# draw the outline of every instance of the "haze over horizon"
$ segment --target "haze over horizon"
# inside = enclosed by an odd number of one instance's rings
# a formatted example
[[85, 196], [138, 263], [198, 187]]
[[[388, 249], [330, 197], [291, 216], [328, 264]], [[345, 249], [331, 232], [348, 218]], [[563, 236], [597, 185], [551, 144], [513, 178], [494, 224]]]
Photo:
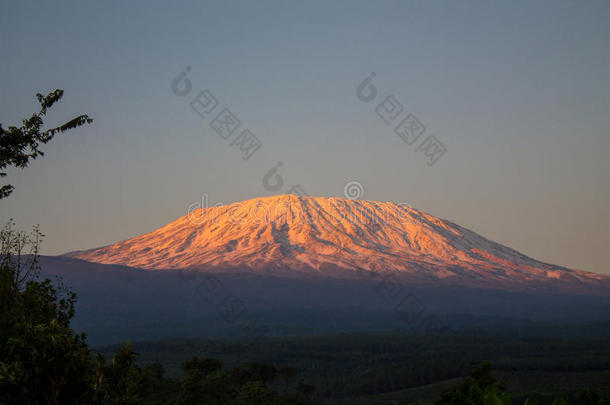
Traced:
[[[149, 232], [185, 214], [189, 206], [207, 194], [211, 205], [285, 193], [297, 183], [312, 196], [343, 196], [345, 184], [355, 180], [363, 186], [363, 200], [405, 202], [420, 210], [461, 225], [538, 260], [572, 268], [610, 274], [610, 113], [610, 53], [610, 3], [599, 0], [582, 3], [563, 1], [458, 4], [450, 2], [263, 2], [264, 8], [245, 1], [173, 4], [129, 2], [119, 14], [108, 4], [66, 2], [59, 5], [23, 3], [0, 6], [0, 46], [3, 51], [0, 121], [4, 127], [17, 124], [36, 109], [35, 93], [65, 89], [63, 101], [49, 114], [49, 125], [77, 113], [90, 114], [94, 124], [57, 137], [42, 148], [46, 155], [24, 170], [9, 170], [7, 178], [17, 190], [0, 204], [0, 220], [14, 218], [20, 228], [39, 223], [44, 234], [43, 254], [56, 254], [102, 246]], [[377, 115], [374, 108], [388, 95], [393, 96], [444, 144], [448, 151], [432, 166], [427, 165], [425, 156], [399, 138]], [[213, 117], [203, 119], [188, 106], [195, 95], [207, 87], [223, 107], [228, 107], [262, 142], [262, 147], [248, 160], [209, 126]], [[355, 89], [372, 71], [379, 94], [373, 103], [361, 102]], [[187, 67], [193, 90], [186, 98], [172, 93], [172, 82]], [[278, 163], [284, 186], [275, 192], [263, 186], [263, 178]]]

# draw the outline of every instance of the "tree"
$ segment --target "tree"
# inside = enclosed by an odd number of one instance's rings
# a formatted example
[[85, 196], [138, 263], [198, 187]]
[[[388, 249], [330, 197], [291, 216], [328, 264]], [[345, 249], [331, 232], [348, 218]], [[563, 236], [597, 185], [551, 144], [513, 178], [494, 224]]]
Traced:
[[117, 352], [113, 357], [109, 365], [105, 366], [102, 357], [100, 362], [102, 382], [96, 392], [98, 401], [103, 404], [118, 404], [116, 405], [140, 404], [144, 404], [139, 394], [141, 370], [136, 366], [137, 353], [134, 352], [132, 343], [126, 342]]
[[[6, 130], [2, 128], [2, 124], [0, 124], [0, 177], [6, 177], [5, 169], [8, 167], [23, 168], [27, 167], [31, 159], [34, 159], [45, 154], [39, 148], [40, 144], [46, 144], [57, 134], [79, 127], [85, 124], [90, 124], [93, 120], [87, 115], [80, 115], [57, 127], [45, 130], [42, 129], [43, 123], [43, 117], [45, 117], [48, 109], [63, 97], [63, 90], [58, 89], [46, 95], [39, 93], [35, 94], [40, 105], [40, 111], [33, 113], [31, 117], [23, 120], [21, 127], [9, 126]], [[8, 197], [14, 189], [13, 185], [7, 184], [0, 188], [0, 199]]]
[[235, 382], [232, 377], [220, 371], [222, 364], [220, 360], [208, 358], [202, 358], [194, 357], [190, 360], [184, 361], [181, 366], [184, 373], [181, 383], [181, 388], [178, 400], [178, 404], [184, 404], [201, 403], [202, 401], [214, 403], [223, 403], [232, 398], [235, 390]]
[[264, 405], [277, 404], [279, 401], [277, 394], [269, 389], [262, 381], [251, 381], [244, 384], [241, 388], [235, 399], [235, 404], [244, 405]]
[[4, 318], [4, 316], [9, 316], [9, 310], [15, 299], [16, 294], [24, 289], [27, 282], [33, 280], [37, 277], [39, 269], [38, 260], [39, 246], [44, 236], [39, 230], [37, 226], [33, 228], [31, 233], [15, 230], [12, 218], [0, 231], [0, 280], [0, 310], [3, 316], [2, 322], [9, 320]]
[[444, 405], [449, 404], [455, 405], [490, 404], [496, 404], [501, 405], [507, 403], [510, 399], [503, 389], [503, 387], [491, 373], [490, 363], [486, 362], [473, 371], [470, 376], [457, 386], [443, 391], [440, 395], [439, 400], [435, 403]]
[[250, 362], [248, 363], [244, 363], [230, 370], [229, 374], [233, 376], [240, 386], [248, 382], [259, 381], [266, 385], [276, 379], [277, 375], [277, 368], [271, 364], [256, 362]]
[[[446, 405], [511, 405], [512, 402], [510, 394], [506, 392], [504, 386], [490, 373], [490, 364], [487, 361], [471, 373], [470, 377], [464, 379], [462, 383], [452, 388], [446, 389], [441, 393], [439, 399], [434, 403]], [[608, 403], [599, 392], [589, 389], [584, 389], [579, 392], [578, 399], [578, 404], [604, 405]], [[559, 397], [552, 402], [552, 405], [568, 405], [567, 398]], [[538, 405], [538, 400], [534, 398], [526, 398], [523, 405]]]
[[199, 358], [195, 356], [190, 360], [184, 361], [181, 366], [182, 370], [185, 372], [192, 370], [197, 370], [201, 372], [205, 377], [212, 372], [220, 370], [222, 367], [222, 361], [216, 359], [210, 358]]
[[[86, 403], [91, 398], [94, 374], [94, 364], [83, 334], [75, 334], [68, 326], [74, 314], [75, 294], [61, 286], [56, 287], [47, 279], [38, 282], [38, 252], [41, 235], [37, 228], [30, 234], [15, 231], [11, 220], [0, 232], [0, 285], [2, 296], [0, 303], [0, 404], [42, 403]], [[28, 252], [34, 254], [26, 256]]]

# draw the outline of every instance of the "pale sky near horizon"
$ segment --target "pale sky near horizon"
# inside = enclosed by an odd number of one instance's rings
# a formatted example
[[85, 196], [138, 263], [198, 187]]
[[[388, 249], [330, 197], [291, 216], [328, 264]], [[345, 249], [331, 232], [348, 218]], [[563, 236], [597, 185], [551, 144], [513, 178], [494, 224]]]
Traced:
[[[17, 187], [12, 196], [0, 202], [0, 221], [13, 217], [22, 229], [38, 222], [46, 236], [42, 253], [53, 254], [96, 247], [148, 232], [184, 215], [189, 205], [207, 194], [211, 204], [285, 193], [296, 183], [315, 196], [343, 196], [345, 183], [356, 181], [363, 185], [364, 199], [399, 201], [461, 225], [537, 259], [570, 267], [610, 274], [610, 1], [317, 1], [111, 2], [69, 1], [42, 3], [24, 1], [0, 4], [0, 123], [7, 128], [38, 109], [34, 94], [64, 88], [64, 99], [48, 113], [50, 126], [84, 112], [95, 118], [93, 125], [61, 135], [42, 148], [46, 154], [24, 170], [11, 170], [4, 180]], [[238, 149], [211, 129], [212, 116], [201, 119], [188, 104], [202, 89], [209, 89], [223, 108], [228, 107], [248, 129], [262, 141], [262, 146], [249, 160], [243, 160]], [[427, 127], [423, 137], [409, 146], [375, 112], [376, 106], [390, 94], [405, 107], [397, 121], [411, 112]], [[432, 133], [448, 150], [432, 167], [417, 145]], [[373, 71], [377, 98], [368, 104], [356, 97], [356, 87]], [[192, 90], [185, 98], [174, 95], [170, 82], [188, 66]], [[265, 188], [261, 179], [280, 160], [284, 186], [275, 192]]]

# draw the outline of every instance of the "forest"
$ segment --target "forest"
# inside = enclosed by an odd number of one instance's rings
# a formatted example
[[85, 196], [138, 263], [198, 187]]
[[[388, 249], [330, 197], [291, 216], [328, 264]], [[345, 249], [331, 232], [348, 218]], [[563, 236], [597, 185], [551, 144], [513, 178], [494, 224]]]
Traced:
[[[219, 358], [229, 368], [238, 366], [245, 360], [274, 365], [279, 368], [294, 368], [297, 373], [293, 381], [313, 386], [315, 390], [311, 397], [324, 403], [435, 403], [446, 390], [456, 386], [467, 376], [483, 364], [488, 364], [493, 375], [497, 378], [516, 404], [524, 403], [526, 399], [552, 404], [557, 398], [564, 398], [570, 403], [594, 403], [580, 400], [584, 392], [607, 393], [610, 389], [610, 347], [606, 338], [539, 338], [490, 335], [448, 334], [408, 334], [392, 332], [350, 333], [319, 336], [270, 338], [252, 345], [246, 341], [182, 339], [162, 341], [138, 342], [133, 347], [139, 354], [139, 364], [163, 363], [168, 376], [178, 378], [183, 372], [181, 364], [192, 356]], [[118, 350], [120, 345], [95, 348], [106, 356]], [[277, 389], [284, 387], [280, 380], [271, 382], [270, 387]]]

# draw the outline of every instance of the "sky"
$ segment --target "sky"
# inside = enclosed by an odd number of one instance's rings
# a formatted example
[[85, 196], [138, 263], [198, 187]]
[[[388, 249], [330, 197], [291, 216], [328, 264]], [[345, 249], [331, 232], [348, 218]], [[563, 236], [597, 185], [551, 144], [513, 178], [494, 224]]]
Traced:
[[[362, 199], [401, 202], [459, 224], [539, 260], [610, 275], [610, 1], [381, 1], [306, 1], [89, 2], [3, 2], [0, 6], [0, 122], [6, 129], [37, 110], [36, 93], [64, 89], [64, 98], [48, 113], [48, 125], [59, 124], [79, 114], [90, 114], [94, 124], [60, 135], [43, 147], [44, 155], [24, 170], [9, 170], [5, 180], [15, 186], [15, 193], [0, 202], [0, 220], [14, 219], [21, 229], [38, 223], [46, 237], [41, 250], [48, 255], [101, 246], [149, 232], [185, 214], [190, 206], [206, 197], [210, 205], [286, 193], [296, 184], [312, 196], [344, 196], [346, 184], [357, 182]], [[426, 130], [410, 145], [393, 132], [399, 122], [411, 113]], [[227, 107], [242, 125], [224, 140], [210, 124]], [[247, 160], [236, 139], [247, 128], [262, 144]], [[209, 114], [199, 115], [190, 105], [206, 89], [218, 104]], [[428, 156], [424, 144], [436, 140], [445, 154]], [[268, 173], [281, 175], [282, 187], [271, 187], [262, 181]], [[185, 71], [190, 88], [186, 95], [185, 81], [176, 77]], [[371, 102], [367, 98], [372, 85], [377, 92]], [[374, 72], [370, 85], [357, 87]]]

